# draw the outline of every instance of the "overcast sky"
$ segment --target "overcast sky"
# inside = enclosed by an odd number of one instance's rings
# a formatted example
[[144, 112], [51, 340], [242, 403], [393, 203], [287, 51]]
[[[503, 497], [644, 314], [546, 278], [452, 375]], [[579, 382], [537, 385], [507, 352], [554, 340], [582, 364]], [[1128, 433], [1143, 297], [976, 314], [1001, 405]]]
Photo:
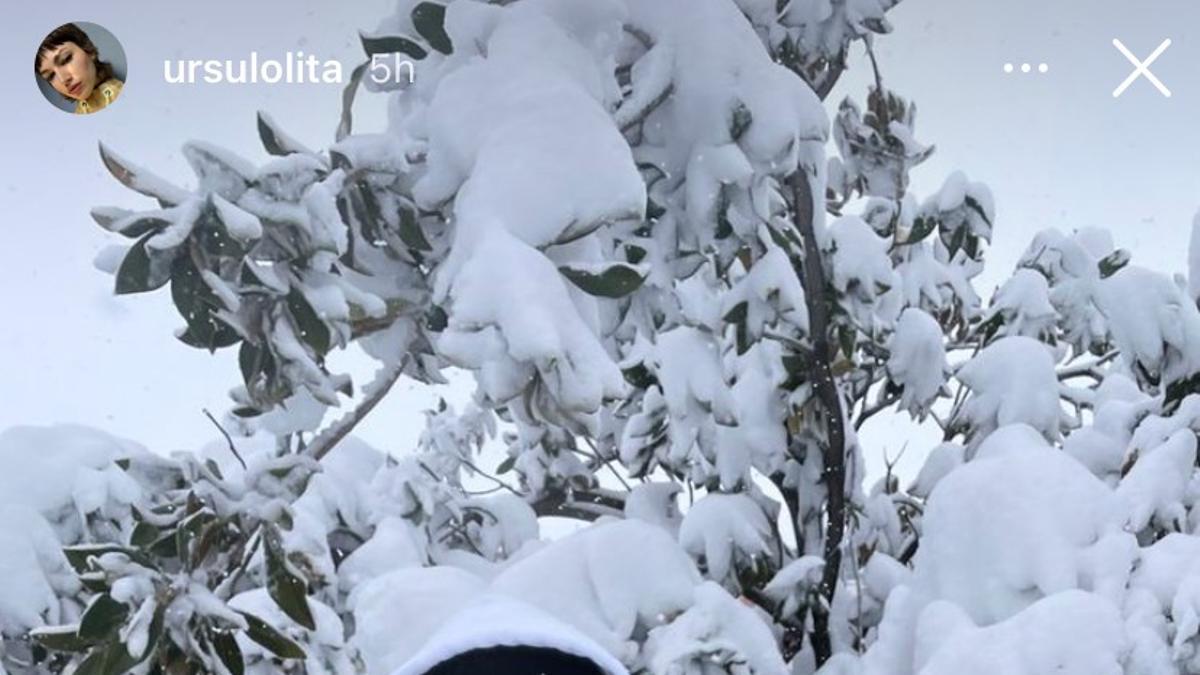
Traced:
[[[238, 2], [223, 0], [185, 9], [176, 3], [126, 2], [103, 8], [95, 1], [31, 5], [8, 15], [0, 48], [0, 86], [5, 93], [0, 189], [4, 232], [0, 257], [0, 429], [16, 424], [83, 423], [137, 440], [158, 451], [198, 447], [215, 435], [200, 409], [225, 410], [228, 389], [238, 378], [233, 352], [215, 356], [185, 347], [171, 336], [179, 323], [167, 293], [123, 299], [111, 296], [111, 279], [92, 268], [92, 258], [113, 239], [92, 223], [87, 211], [94, 205], [138, 206], [141, 199], [112, 180], [97, 159], [97, 141], [177, 182], [190, 183], [192, 175], [178, 149], [192, 137], [233, 149], [255, 162], [264, 161], [254, 124], [255, 110], [264, 109], [292, 134], [314, 148], [330, 144], [340, 109], [339, 85], [170, 85], [162, 77], [164, 59], [243, 59], [255, 50], [265, 59], [298, 50], [342, 62], [347, 70], [362, 57], [356, 30], [373, 28], [392, 5], [387, 0]], [[1193, 0], [983, 1], [906, 0], [891, 14], [897, 31], [877, 42], [885, 84], [919, 103], [918, 136], [939, 150], [914, 176], [914, 191], [928, 195], [955, 168], [989, 184], [996, 197], [999, 222], [983, 291], [1005, 276], [1030, 237], [1044, 227], [1107, 226], [1139, 264], [1169, 272], [1184, 271], [1190, 218], [1200, 205], [1200, 135], [1194, 130], [1200, 109], [1200, 4]], [[70, 19], [100, 23], [121, 39], [130, 64], [120, 103], [100, 114], [72, 117], [42, 100], [31, 69], [33, 52], [47, 31]], [[432, 404], [435, 394], [403, 382], [359, 431], [370, 443], [396, 451], [410, 446], [420, 428], [419, 410]], [[1151, 68], [1175, 95], [1166, 100], [1143, 78], [1117, 100], [1110, 93], [1134, 68], [1110, 43], [1119, 37], [1140, 59], [1169, 37], [1174, 43]], [[906, 436], [915, 439], [906, 459], [910, 469], [928, 447], [929, 434], [914, 435], [902, 420], [882, 420], [865, 434], [868, 460], [875, 467], [884, 448], [896, 452]], [[357, 107], [356, 128], [372, 130], [383, 126], [382, 97], [363, 95]], [[868, 72], [860, 67], [842, 81], [830, 100], [864, 95]], [[1005, 62], [1033, 64], [1033, 73], [1004, 73]], [[341, 362], [362, 379], [362, 362]]]

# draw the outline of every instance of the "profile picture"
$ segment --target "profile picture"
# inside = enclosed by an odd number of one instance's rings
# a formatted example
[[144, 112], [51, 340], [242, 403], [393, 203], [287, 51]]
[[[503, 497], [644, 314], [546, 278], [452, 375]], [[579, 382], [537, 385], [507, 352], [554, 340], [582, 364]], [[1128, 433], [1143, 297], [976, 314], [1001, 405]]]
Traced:
[[54, 29], [41, 41], [34, 58], [34, 70], [38, 85], [46, 99], [60, 109], [77, 114], [90, 114], [104, 109], [114, 104], [120, 96], [127, 74], [124, 50], [113, 34], [97, 24], [85, 22], [74, 22], [64, 24]]

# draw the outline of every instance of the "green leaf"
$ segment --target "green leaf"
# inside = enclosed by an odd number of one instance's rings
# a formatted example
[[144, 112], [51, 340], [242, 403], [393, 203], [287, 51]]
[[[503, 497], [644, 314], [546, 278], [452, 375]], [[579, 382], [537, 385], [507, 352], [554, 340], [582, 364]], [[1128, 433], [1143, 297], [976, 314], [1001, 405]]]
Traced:
[[733, 306], [725, 315], [722, 319], [728, 324], [735, 325], [736, 333], [737, 350], [739, 355], [745, 354], [751, 346], [748, 334], [747, 320], [748, 312], [748, 301], [742, 301]]
[[172, 298], [179, 313], [187, 325], [187, 330], [178, 338], [186, 344], [211, 351], [236, 344], [241, 338], [235, 329], [216, 317], [212, 311], [221, 305], [215, 294], [203, 279], [190, 256], [185, 254], [178, 257], [172, 266], [171, 287]]
[[1166, 386], [1164, 400], [1164, 414], [1173, 414], [1181, 402], [1190, 395], [1200, 394], [1200, 371], [1189, 376], [1176, 379]]
[[744, 102], [738, 101], [731, 114], [730, 129], [730, 135], [733, 141], [738, 141], [749, 128], [753, 120], [753, 116], [751, 112]]
[[425, 39], [432, 48], [443, 54], [452, 54], [452, 42], [444, 28], [446, 10], [445, 6], [439, 3], [431, 2], [421, 2], [414, 7], [411, 14], [412, 22], [419, 35]]
[[293, 572], [287, 561], [280, 534], [276, 526], [271, 523], [264, 523], [262, 532], [268, 576], [268, 593], [285, 614], [298, 624], [310, 630], [315, 630], [315, 622], [307, 601], [307, 587], [304, 581]]
[[91, 571], [88, 560], [93, 557], [97, 557], [109, 553], [123, 553], [139, 564], [154, 569], [158, 569], [154, 562], [137, 550], [116, 544], [77, 544], [62, 548], [65, 557], [76, 573], [81, 574]]
[[123, 210], [113, 213], [113, 209], [107, 209], [100, 207], [92, 209], [91, 214], [94, 220], [103, 228], [111, 232], [115, 232], [127, 237], [135, 239], [149, 233], [156, 233], [167, 227], [171, 223], [164, 218], [154, 215], [144, 215], [132, 217], [130, 212]]
[[593, 271], [575, 268], [568, 265], [560, 266], [559, 271], [584, 292], [594, 296], [612, 298], [624, 297], [638, 289], [645, 280], [646, 272], [624, 263], [613, 263], [598, 274]]
[[1101, 277], [1105, 279], [1111, 276], [1123, 268], [1130, 262], [1131, 258], [1130, 252], [1124, 249], [1118, 249], [1098, 262], [1098, 266]]
[[266, 113], [258, 110], [257, 117], [257, 127], [261, 142], [268, 153], [277, 156], [284, 156], [295, 153], [306, 154], [312, 154], [309, 150], [279, 129], [273, 119]]
[[262, 364], [265, 350], [247, 341], [244, 341], [239, 349], [239, 368], [243, 378], [243, 382], [248, 385], [253, 381], [262, 369]]
[[132, 530], [130, 537], [130, 545], [137, 547], [144, 547], [152, 544], [157, 541], [161, 533], [159, 528], [147, 522], [143, 521], [137, 523]]
[[[365, 61], [354, 68], [342, 94], [342, 110], [339, 124], [335, 132], [335, 140], [340, 141], [350, 135], [352, 128], [352, 106], [362, 78], [370, 62]], [[364, 49], [366, 44], [364, 37]]]
[[139, 661], [130, 656], [125, 645], [119, 641], [113, 641], [97, 648], [83, 660], [72, 675], [125, 675]]
[[642, 390], [646, 390], [658, 383], [658, 379], [642, 361], [624, 369], [622, 372], [625, 380], [633, 386]]
[[194, 235], [205, 252], [214, 258], [226, 258], [241, 259], [247, 254], [247, 245], [232, 235], [219, 213], [210, 196], [206, 201]]
[[853, 359], [854, 352], [856, 344], [856, 331], [853, 327], [845, 326], [839, 326], [838, 331], [839, 344], [842, 350], [847, 359]]
[[642, 262], [647, 254], [647, 250], [640, 246], [633, 244], [625, 244], [625, 248], [626, 260], [630, 263], [636, 265]]
[[968, 227], [964, 224], [953, 232], [947, 245], [948, 255], [950, 259], [954, 258], [958, 251], [962, 249], [966, 240]]
[[230, 202], [235, 202], [253, 182], [253, 176], [249, 174], [250, 167], [231, 153], [223, 155], [212, 152], [208, 146], [193, 142], [187, 142], [182, 149], [182, 154], [203, 185], [211, 185], [215, 187], [215, 191]]
[[99, 143], [99, 151], [103, 164], [116, 179], [127, 187], [141, 194], [154, 198], [164, 207], [176, 205], [188, 197], [189, 193], [185, 190], [154, 177], [145, 177], [141, 175], [144, 170], [114, 153], [102, 143]]
[[156, 274], [154, 267], [145, 246], [147, 241], [157, 232], [149, 232], [136, 242], [127, 252], [118, 269], [115, 281], [115, 293], [118, 295], [148, 292], [162, 287], [170, 279], [170, 275], [162, 274]]
[[396, 35], [374, 36], [360, 33], [360, 37], [364, 51], [370, 56], [381, 54], [402, 53], [419, 60], [425, 58], [428, 53], [426, 49], [411, 39]]
[[46, 648], [54, 651], [81, 652], [86, 650], [95, 644], [95, 640], [88, 640], [78, 636], [78, 627], [74, 625], [64, 625], [39, 628], [30, 631], [30, 637], [36, 642]]
[[977, 214], [984, 222], [992, 227], [992, 223], [982, 206], [976, 199], [968, 195], [964, 197], [964, 202], [966, 206]]
[[198, 569], [210, 552], [217, 548], [217, 544], [226, 527], [228, 522], [220, 518], [207, 524], [196, 540], [191, 552], [190, 569]]
[[209, 636], [215, 652], [231, 675], [244, 675], [245, 668], [244, 659], [235, 637], [232, 633], [226, 631], [212, 630]]
[[444, 309], [438, 306], [432, 306], [426, 315], [426, 325], [427, 329], [433, 332], [441, 332], [448, 326], [448, 316]]
[[405, 206], [400, 209], [399, 218], [399, 237], [408, 247], [420, 251], [431, 251], [432, 247], [426, 238], [417, 219], [415, 208]]
[[294, 325], [300, 339], [307, 344], [319, 355], [323, 356], [328, 353], [331, 347], [331, 333], [329, 328], [319, 316], [300, 290], [294, 288], [289, 291], [287, 298], [287, 307], [294, 321]]
[[938, 227], [938, 222], [935, 218], [929, 217], [919, 217], [914, 220], [913, 225], [908, 237], [903, 243], [903, 245], [910, 245], [915, 244], [923, 240]]
[[95, 597], [88, 606], [81, 617], [78, 630], [78, 635], [81, 639], [96, 642], [104, 640], [115, 633], [127, 617], [129, 612], [128, 606], [115, 600], [106, 593]]
[[496, 474], [501, 475], [506, 474], [514, 469], [516, 460], [516, 457], [510, 455], [503, 460], [496, 469]]
[[994, 315], [979, 325], [979, 332], [982, 336], [985, 344], [989, 343], [997, 333], [1004, 325], [1004, 318], [1002, 314], [998, 312]]
[[306, 654], [302, 647], [253, 614], [239, 610], [238, 612], [245, 618], [248, 626], [246, 633], [247, 637], [282, 659], [304, 659]]

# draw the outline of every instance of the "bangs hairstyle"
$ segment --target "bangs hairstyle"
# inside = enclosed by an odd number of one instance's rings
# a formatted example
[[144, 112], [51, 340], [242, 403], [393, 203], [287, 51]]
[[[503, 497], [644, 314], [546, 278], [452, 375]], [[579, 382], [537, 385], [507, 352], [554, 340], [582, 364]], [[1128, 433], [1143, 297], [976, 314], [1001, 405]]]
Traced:
[[68, 23], [60, 26], [50, 32], [42, 42], [36, 54], [34, 65], [35, 74], [41, 77], [41, 73], [39, 67], [44, 56], [48, 52], [68, 42], [74, 43], [87, 53], [95, 63], [97, 85], [111, 79], [114, 75], [113, 69], [110, 63], [101, 61], [96, 47], [86, 33], [77, 25], [73, 23]]

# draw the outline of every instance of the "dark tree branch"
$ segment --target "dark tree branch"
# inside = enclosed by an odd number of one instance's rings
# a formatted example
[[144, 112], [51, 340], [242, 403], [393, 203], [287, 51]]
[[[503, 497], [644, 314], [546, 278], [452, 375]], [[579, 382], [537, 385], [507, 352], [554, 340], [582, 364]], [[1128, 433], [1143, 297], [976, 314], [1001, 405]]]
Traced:
[[381, 369], [373, 388], [362, 402], [352, 411], [318, 434], [307, 448], [306, 453], [314, 459], [319, 461], [333, 449], [358, 423], [362, 421], [387, 394], [402, 375], [409, 361], [409, 355], [405, 354], [398, 363]]
[[538, 517], [555, 516], [591, 522], [605, 515], [623, 517], [625, 501], [608, 492], [595, 492], [587, 490], [577, 490], [569, 491], [558, 490], [547, 493], [531, 504]]
[[247, 470], [247, 465], [235, 446], [230, 436], [227, 432], [207, 409], [202, 409], [202, 411], [208, 418], [218, 429], [224, 437], [233, 456], [237, 459], [243, 470]]
[[829, 340], [830, 325], [826, 291], [827, 286], [815, 229], [815, 196], [807, 174], [799, 169], [789, 178], [792, 190], [794, 224], [800, 234], [804, 247], [803, 276], [813, 352], [809, 375], [817, 401], [825, 415], [827, 441], [824, 445], [822, 478], [827, 490], [827, 527], [824, 544], [825, 565], [819, 592], [825, 601], [822, 605], [813, 607], [813, 625], [812, 642], [818, 668], [833, 654], [829, 629], [829, 615], [840, 572], [846, 516], [845, 482], [846, 478], [846, 435], [841, 397], [830, 366], [834, 356]]

